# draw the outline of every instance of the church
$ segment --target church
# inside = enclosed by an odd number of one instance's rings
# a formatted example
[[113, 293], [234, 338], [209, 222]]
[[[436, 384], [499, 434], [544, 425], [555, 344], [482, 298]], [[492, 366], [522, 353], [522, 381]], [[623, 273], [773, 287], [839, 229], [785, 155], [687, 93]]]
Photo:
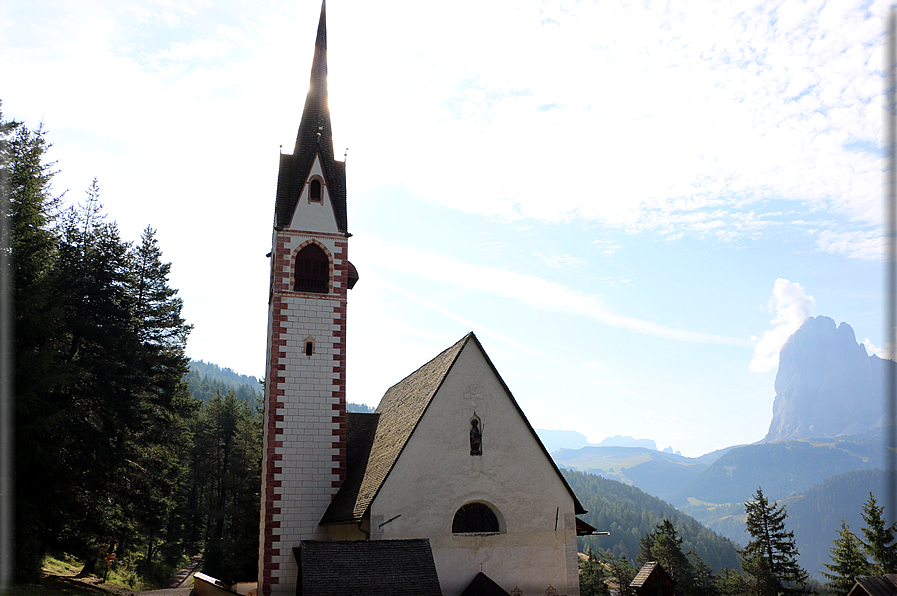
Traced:
[[346, 356], [347, 296], [360, 277], [348, 257], [346, 162], [334, 159], [327, 87], [326, 4], [322, 6], [315, 43], [309, 87], [293, 153], [280, 155], [271, 250], [260, 525], [259, 594], [393, 594], [554, 596], [579, 594], [577, 537], [594, 530], [575, 516], [585, 513], [475, 335], [469, 333], [385, 392], [375, 413], [346, 413]]

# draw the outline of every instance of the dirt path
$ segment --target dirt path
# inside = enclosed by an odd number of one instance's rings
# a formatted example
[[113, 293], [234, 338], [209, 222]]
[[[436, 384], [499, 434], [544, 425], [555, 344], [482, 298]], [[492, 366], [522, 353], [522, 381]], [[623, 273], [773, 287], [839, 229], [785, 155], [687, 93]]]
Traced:
[[190, 579], [199, 567], [202, 561], [201, 555], [196, 555], [191, 558], [190, 564], [178, 571], [172, 579], [169, 589], [163, 589], [144, 591], [137, 591], [124, 587], [104, 582], [98, 576], [88, 576], [80, 577], [73, 575], [63, 575], [46, 571], [42, 583], [46, 582], [53, 585], [76, 587], [100, 593], [113, 594], [117, 596], [189, 596], [192, 586]]
[[189, 565], [178, 571], [172, 579], [169, 588], [176, 589], [190, 586], [189, 580], [198, 569], [202, 562], [202, 558], [201, 554], [197, 554], [192, 557]]

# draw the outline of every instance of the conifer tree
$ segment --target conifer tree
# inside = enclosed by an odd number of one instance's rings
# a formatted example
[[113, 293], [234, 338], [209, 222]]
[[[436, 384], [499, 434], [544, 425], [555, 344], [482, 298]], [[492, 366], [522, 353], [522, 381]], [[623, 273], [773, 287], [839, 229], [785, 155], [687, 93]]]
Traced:
[[688, 554], [692, 566], [694, 581], [692, 593], [700, 596], [717, 596], [720, 592], [714, 573], [712, 568], [708, 566], [694, 550], [690, 550]]
[[866, 526], [862, 530], [865, 540], [861, 540], [864, 551], [871, 557], [873, 563], [871, 573], [878, 575], [897, 572], [897, 544], [895, 540], [896, 524], [887, 525], [883, 514], [884, 506], [878, 506], [874, 496], [870, 491], [868, 500], [863, 504], [862, 516]]
[[581, 596], [610, 596], [610, 591], [605, 581], [606, 575], [604, 566], [595, 554], [590, 546], [586, 554], [586, 559], [580, 561], [579, 569], [580, 585], [580, 592]]
[[121, 240], [116, 225], [105, 220], [96, 181], [88, 188], [86, 204], [69, 209], [54, 220], [56, 203], [49, 193], [50, 171], [42, 156], [47, 146], [42, 135], [19, 128], [9, 145], [9, 173], [13, 179], [13, 253], [16, 287], [16, 531], [17, 581], [32, 581], [37, 575], [42, 554], [49, 545], [86, 558], [88, 572], [99, 542], [119, 535], [122, 548], [140, 532], [150, 535], [148, 553], [152, 557], [154, 534], [163, 528], [173, 503], [171, 498], [180, 470], [178, 452], [185, 440], [183, 416], [190, 408], [190, 400], [181, 379], [188, 369], [183, 350], [188, 328], [180, 318], [180, 305], [167, 285], [167, 269], [159, 260], [150, 236], [142, 276], [137, 273], [130, 244]]
[[862, 543], [850, 530], [848, 525], [842, 517], [841, 528], [838, 537], [834, 542], [831, 552], [832, 564], [827, 563], [823, 565], [833, 573], [823, 571], [822, 575], [830, 581], [825, 586], [830, 592], [839, 596], [846, 595], [852, 588], [857, 576], [869, 575], [871, 568], [863, 551]]
[[659, 563], [675, 582], [677, 594], [691, 594], [694, 588], [694, 568], [681, 547], [683, 540], [678, 536], [677, 531], [669, 519], [665, 519], [650, 533], [645, 535], [640, 542], [639, 555], [637, 559], [638, 563], [643, 564], [649, 561], [655, 561]]
[[727, 567], [723, 567], [722, 571], [715, 576], [715, 584], [718, 588], [718, 591], [721, 596], [741, 596], [749, 593], [748, 585], [744, 577], [738, 572]]
[[784, 507], [769, 503], [759, 487], [753, 499], [745, 503], [746, 527], [751, 539], [742, 554], [742, 569], [749, 577], [749, 582], [752, 586], [752, 593], [758, 596], [774, 596], [779, 593], [806, 593], [808, 574], [797, 563], [798, 552], [793, 533], [785, 529], [785, 521], [787, 514]]
[[618, 558], [610, 554], [606, 554], [600, 558], [608, 567], [610, 571], [609, 576], [610, 581], [616, 581], [619, 586], [620, 596], [634, 596], [635, 592], [630, 586], [635, 577], [638, 572], [638, 568], [631, 565], [626, 555], [622, 555]]
[[16, 506], [15, 543], [15, 575], [17, 581], [33, 581], [39, 578], [43, 539], [48, 530], [42, 522], [44, 494], [40, 489], [43, 475], [57, 456], [48, 443], [52, 426], [47, 419], [48, 405], [45, 397], [67, 381], [66, 371], [60, 364], [61, 354], [57, 340], [64, 334], [62, 313], [56, 295], [56, 266], [58, 251], [58, 236], [55, 225], [59, 199], [52, 195], [53, 164], [45, 160], [50, 146], [41, 127], [34, 132], [18, 122], [1, 122], [0, 126], [6, 139], [0, 159], [8, 200], [7, 225], [2, 228], [11, 236], [3, 238], [3, 245], [10, 250], [14, 344], [15, 356], [13, 390], [15, 397], [15, 496]]

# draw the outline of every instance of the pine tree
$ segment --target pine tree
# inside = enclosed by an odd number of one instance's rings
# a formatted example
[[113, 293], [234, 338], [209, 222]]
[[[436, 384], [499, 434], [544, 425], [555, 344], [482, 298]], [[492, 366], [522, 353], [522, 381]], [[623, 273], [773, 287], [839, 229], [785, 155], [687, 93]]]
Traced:
[[[48, 199], [48, 169], [19, 161], [40, 158], [41, 137], [21, 132], [18, 138], [24, 149], [14, 154], [10, 169], [21, 174], [17, 184], [20, 218], [14, 230], [13, 258], [22, 257], [17, 279], [22, 296], [38, 296], [17, 313], [16, 403], [17, 557], [22, 563], [18, 580], [34, 579], [42, 551], [50, 545], [85, 557], [88, 572], [100, 541], [112, 536], [121, 537], [121, 550], [148, 535], [147, 555], [152, 558], [154, 542], [166, 526], [173, 505], [172, 496], [181, 472], [179, 453], [186, 439], [185, 413], [190, 412], [191, 400], [181, 379], [188, 369], [183, 347], [189, 329], [180, 318], [180, 305], [167, 285], [167, 272], [151, 237], [145, 239], [143, 266], [139, 271], [130, 244], [121, 240], [116, 225], [105, 221], [96, 180], [88, 190], [86, 204], [69, 209], [54, 222], [45, 214], [54, 203]], [[35, 246], [45, 246], [38, 258], [31, 254]]]
[[177, 297], [177, 290], [168, 285], [171, 264], [162, 262], [162, 253], [155, 236], [155, 230], [148, 225], [142, 233], [140, 244], [132, 251], [134, 307], [134, 317], [141, 340], [160, 350], [177, 350], [185, 345], [187, 336], [192, 327], [186, 324], [181, 316], [183, 301]]
[[750, 577], [749, 581], [752, 585], [752, 592], [758, 596], [774, 595], [780, 592], [804, 593], [808, 591], [805, 585], [809, 575], [797, 564], [798, 550], [795, 543], [793, 532], [785, 530], [785, 520], [787, 516], [784, 506], [777, 506], [770, 504], [762, 492], [762, 488], [758, 488], [754, 498], [745, 504], [746, 526], [751, 539], [742, 554], [742, 569]]
[[720, 592], [713, 570], [697, 554], [695, 550], [691, 550], [688, 554], [691, 561], [693, 571], [694, 583], [692, 590], [693, 593], [700, 596], [717, 596]]
[[16, 581], [35, 581], [39, 576], [43, 545], [49, 532], [44, 521], [44, 507], [53, 505], [41, 488], [44, 482], [44, 473], [51, 468], [57, 455], [50, 441], [53, 429], [52, 402], [47, 397], [67, 380], [66, 369], [60, 365], [61, 355], [57, 340], [64, 335], [63, 319], [55, 291], [58, 236], [55, 226], [59, 199], [52, 195], [53, 164], [45, 160], [50, 146], [41, 127], [33, 132], [19, 122], [2, 122], [4, 141], [0, 164], [6, 184], [8, 218], [2, 245], [10, 251], [12, 280], [13, 336], [15, 352], [13, 391], [15, 398], [15, 462], [16, 478], [15, 571]]
[[823, 571], [821, 575], [830, 580], [825, 587], [832, 593], [839, 595], [846, 595], [852, 588], [857, 576], [869, 575], [871, 568], [864, 553], [861, 541], [851, 532], [847, 524], [842, 517], [841, 528], [838, 537], [834, 542], [831, 552], [832, 563], [823, 565], [833, 573]]
[[722, 571], [715, 576], [715, 583], [721, 596], [741, 596], [750, 592], [745, 578], [738, 572], [727, 567], [723, 567]]
[[873, 563], [871, 573], [877, 575], [897, 572], [897, 543], [895, 543], [895, 532], [897, 532], [897, 524], [887, 525], [883, 514], [884, 506], [878, 506], [874, 496], [870, 491], [868, 500], [863, 504], [862, 516], [866, 526], [861, 530], [865, 539], [861, 541], [864, 550], [871, 558]]
[[580, 592], [581, 596], [610, 596], [610, 592], [605, 580], [606, 577], [605, 568], [603, 564], [594, 553], [591, 547], [589, 547], [587, 553], [586, 559], [580, 561], [579, 567], [580, 587]]
[[616, 582], [619, 586], [620, 596], [634, 596], [635, 592], [630, 586], [635, 577], [638, 572], [638, 568], [632, 566], [626, 556], [622, 555], [618, 558], [609, 553], [605, 553], [600, 556], [600, 560], [604, 563], [609, 570], [608, 578], [610, 582]]
[[677, 594], [691, 594], [694, 590], [694, 568], [681, 547], [683, 540], [679, 537], [676, 529], [669, 519], [665, 519], [650, 533], [645, 535], [640, 542], [638, 563], [643, 564], [649, 561], [655, 561], [659, 563], [675, 582]]

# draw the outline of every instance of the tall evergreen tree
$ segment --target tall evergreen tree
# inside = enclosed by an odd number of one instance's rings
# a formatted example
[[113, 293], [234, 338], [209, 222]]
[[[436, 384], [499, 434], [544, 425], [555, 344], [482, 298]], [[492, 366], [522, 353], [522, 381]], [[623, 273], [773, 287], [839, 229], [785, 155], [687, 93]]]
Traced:
[[852, 589], [856, 577], [870, 574], [871, 567], [864, 553], [861, 541], [851, 532], [847, 523], [842, 519], [838, 538], [834, 542], [831, 552], [832, 563], [823, 564], [831, 573], [823, 571], [822, 575], [830, 581], [825, 585], [829, 592], [841, 596], [845, 595]]
[[11, 250], [12, 269], [14, 340], [15, 357], [13, 391], [15, 398], [15, 490], [16, 512], [15, 537], [15, 574], [17, 581], [39, 578], [42, 545], [50, 530], [44, 522], [45, 507], [53, 505], [40, 488], [57, 455], [51, 444], [54, 422], [47, 396], [68, 381], [67, 370], [61, 365], [61, 354], [58, 340], [64, 333], [64, 322], [56, 291], [56, 268], [59, 239], [55, 224], [60, 200], [52, 195], [53, 164], [45, 159], [50, 146], [41, 127], [33, 132], [19, 122], [3, 122], [2, 127], [9, 135], [2, 156], [3, 175], [7, 183], [9, 220], [3, 230], [10, 234], [2, 243]]
[[742, 554], [742, 569], [749, 578], [753, 593], [757, 596], [774, 596], [779, 593], [807, 593], [806, 582], [809, 576], [797, 563], [798, 550], [795, 543], [793, 532], [785, 530], [785, 520], [787, 516], [784, 506], [777, 506], [769, 502], [763, 494], [762, 488], [758, 488], [753, 499], [745, 504], [746, 526], [751, 539]]
[[610, 596], [610, 592], [606, 582], [607, 575], [605, 571], [605, 566], [598, 558], [589, 546], [585, 560], [581, 560], [579, 565], [580, 593], [581, 596]]
[[162, 264], [151, 233], [135, 251], [120, 238], [116, 225], [105, 221], [96, 180], [88, 190], [86, 203], [56, 217], [57, 200], [50, 195], [51, 166], [42, 160], [47, 147], [41, 130], [34, 134], [19, 126], [8, 148], [7, 177], [11, 179], [12, 251], [16, 289], [16, 545], [18, 582], [36, 579], [42, 553], [50, 545], [92, 559], [100, 540], [119, 535], [124, 546], [139, 531], [151, 535], [165, 527], [172, 504], [171, 496], [180, 470], [177, 454], [185, 438], [184, 414], [191, 410], [190, 400], [181, 379], [188, 369], [183, 347], [189, 328], [180, 317], [180, 304], [167, 284], [168, 265]]
[[611, 554], [604, 553], [599, 557], [609, 570], [609, 581], [616, 582], [619, 586], [620, 596], [634, 596], [635, 592], [630, 586], [638, 572], [638, 568], [632, 565], [626, 555], [622, 555], [618, 558]]
[[897, 523], [887, 526], [883, 512], [884, 506], [878, 506], [874, 496], [870, 491], [868, 500], [863, 504], [862, 516], [866, 526], [861, 529], [865, 540], [861, 540], [863, 548], [872, 560], [872, 567], [871, 572], [876, 575], [880, 575], [897, 572], [897, 543], [895, 543], [895, 532], [897, 532]]
[[642, 565], [649, 561], [657, 561], [676, 583], [675, 594], [692, 594], [694, 590], [694, 581], [695, 571], [688, 557], [682, 550], [682, 539], [678, 536], [677, 531], [669, 519], [665, 519], [657, 525], [654, 531], [644, 536], [641, 541], [637, 562]]

